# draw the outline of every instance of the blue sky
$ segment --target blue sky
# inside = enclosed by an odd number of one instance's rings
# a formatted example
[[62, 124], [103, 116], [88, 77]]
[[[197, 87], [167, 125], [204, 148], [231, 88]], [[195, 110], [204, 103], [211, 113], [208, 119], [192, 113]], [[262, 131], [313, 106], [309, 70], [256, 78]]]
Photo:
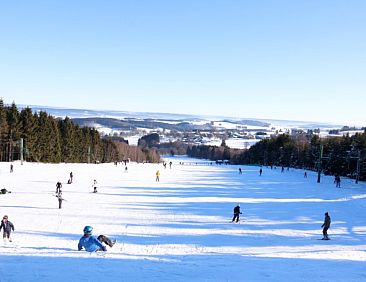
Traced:
[[213, 0], [177, 1], [39, 1], [14, 1], [0, 1], [0, 96], [8, 103], [78, 108], [216, 115], [249, 118], [265, 118], [333, 122], [351, 125], [366, 125], [365, 103], [366, 87], [366, 1], [313, 0], [293, 1], [217, 1]]

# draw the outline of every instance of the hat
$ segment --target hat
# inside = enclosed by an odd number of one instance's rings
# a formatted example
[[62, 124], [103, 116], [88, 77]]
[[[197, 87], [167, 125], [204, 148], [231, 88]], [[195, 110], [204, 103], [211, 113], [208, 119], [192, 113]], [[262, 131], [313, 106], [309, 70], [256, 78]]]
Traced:
[[4, 214], [3, 219], [8, 219], [8, 217], [9, 216], [5, 215]]
[[325, 215], [328, 215], [328, 212], [325, 212]]

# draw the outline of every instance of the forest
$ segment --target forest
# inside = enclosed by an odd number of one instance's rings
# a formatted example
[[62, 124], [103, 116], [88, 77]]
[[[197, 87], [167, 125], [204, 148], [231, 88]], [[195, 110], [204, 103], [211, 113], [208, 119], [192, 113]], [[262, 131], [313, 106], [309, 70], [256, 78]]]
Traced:
[[195, 146], [190, 146], [187, 150], [187, 155], [198, 158], [203, 158], [211, 160], [229, 160], [231, 164], [251, 164], [269, 166], [291, 167], [317, 171], [327, 174], [345, 176], [366, 181], [366, 162], [365, 158], [366, 146], [366, 131], [352, 136], [346, 135], [339, 137], [331, 137], [321, 138], [317, 135], [297, 134], [299, 135], [291, 136], [285, 134], [260, 141], [247, 150], [230, 149], [224, 142], [219, 146], [207, 146], [203, 145]]
[[67, 117], [63, 119], [53, 117], [44, 111], [34, 112], [29, 107], [19, 110], [14, 102], [9, 106], [4, 105], [4, 101], [0, 98], [0, 161], [5, 161], [10, 162], [16, 160], [22, 160], [32, 162], [60, 163], [59, 162], [85, 163], [113, 162], [128, 159], [139, 162], [160, 162], [160, 156], [155, 150], [139, 148], [135, 146], [130, 146], [124, 143], [102, 138], [99, 133], [95, 128], [87, 127], [81, 127], [73, 122]]

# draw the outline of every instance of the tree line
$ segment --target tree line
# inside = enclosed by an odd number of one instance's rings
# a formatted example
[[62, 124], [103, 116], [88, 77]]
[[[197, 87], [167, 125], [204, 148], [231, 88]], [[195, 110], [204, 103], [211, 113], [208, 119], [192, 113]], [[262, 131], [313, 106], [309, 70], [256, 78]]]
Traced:
[[320, 170], [326, 174], [345, 176], [353, 178], [357, 177], [361, 180], [366, 180], [366, 131], [352, 136], [346, 135], [339, 137], [333, 137], [321, 138], [317, 135], [312, 135], [300, 134], [293, 136], [285, 134], [262, 140], [246, 150], [230, 149], [224, 142], [219, 146], [211, 146], [199, 145], [190, 146], [187, 150], [187, 155], [198, 158], [203, 158], [211, 160], [228, 160], [233, 164], [250, 164], [270, 166], [277, 166], [292, 167], [313, 170]]
[[156, 151], [147, 149], [142, 149], [117, 142], [101, 137], [99, 133], [95, 128], [89, 127], [81, 127], [73, 123], [71, 119], [67, 117], [63, 119], [53, 117], [44, 111], [34, 112], [28, 107], [19, 111], [14, 101], [10, 106], [5, 106], [3, 100], [0, 98], [0, 161], [8, 161], [19, 160], [22, 152], [26, 161], [35, 162], [48, 162], [52, 163], [67, 162], [106, 162], [119, 161], [125, 159], [130, 159], [131, 161], [150, 162], [156, 162], [160, 161], [160, 156]]

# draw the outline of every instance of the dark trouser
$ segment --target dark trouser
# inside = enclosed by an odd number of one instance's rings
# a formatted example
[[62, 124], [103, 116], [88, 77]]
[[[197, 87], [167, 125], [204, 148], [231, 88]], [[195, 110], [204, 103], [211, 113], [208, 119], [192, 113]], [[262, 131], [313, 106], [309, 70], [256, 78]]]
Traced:
[[328, 227], [324, 227], [323, 230], [323, 236], [324, 238], [328, 238], [328, 234], [327, 233]]
[[3, 238], [6, 239], [6, 238], [10, 240], [10, 234], [11, 232], [10, 231], [6, 231], [4, 230], [3, 234]]
[[62, 203], [62, 199], [57, 200], [59, 201], [59, 209], [61, 209]]
[[110, 247], [114, 246], [113, 245], [113, 243], [107, 236], [103, 235], [100, 235], [96, 238], [101, 242], [104, 243]]
[[239, 220], [239, 213], [235, 213], [233, 217], [232, 222], [236, 221], [237, 223]]

